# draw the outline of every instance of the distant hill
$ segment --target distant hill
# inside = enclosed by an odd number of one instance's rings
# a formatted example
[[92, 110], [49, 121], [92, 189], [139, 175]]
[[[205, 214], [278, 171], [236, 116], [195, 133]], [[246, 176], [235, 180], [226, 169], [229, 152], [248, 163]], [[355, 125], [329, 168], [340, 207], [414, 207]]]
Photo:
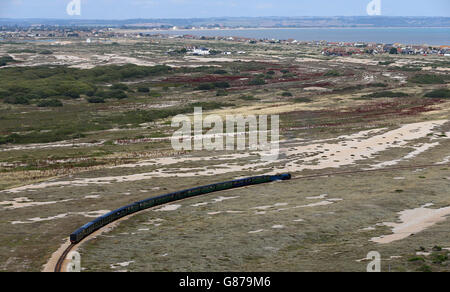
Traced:
[[44, 25], [75, 26], [99, 26], [141, 28], [169, 28], [175, 26], [182, 28], [203, 27], [220, 27], [235, 28], [239, 27], [250, 28], [257, 28], [261, 27], [270, 28], [290, 28], [313, 27], [450, 27], [450, 17], [409, 17], [365, 16], [343, 17], [338, 16], [336, 17], [257, 17], [253, 18], [247, 17], [194, 18], [192, 19], [140, 19], [118, 20], [91, 20], [69, 19], [0, 19], [0, 26], [21, 26]]

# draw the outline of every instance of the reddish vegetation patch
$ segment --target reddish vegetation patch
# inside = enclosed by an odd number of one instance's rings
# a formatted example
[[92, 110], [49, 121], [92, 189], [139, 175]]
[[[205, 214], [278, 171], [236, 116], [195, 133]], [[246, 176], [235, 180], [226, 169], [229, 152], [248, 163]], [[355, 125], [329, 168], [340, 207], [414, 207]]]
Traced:
[[361, 114], [368, 117], [374, 116], [387, 115], [397, 115], [399, 116], [416, 115], [423, 112], [428, 112], [434, 110], [430, 108], [430, 106], [444, 102], [439, 100], [415, 99], [401, 99], [403, 100], [389, 101], [371, 103], [358, 107], [349, 113]]
[[366, 123], [379, 120], [404, 116], [410, 116], [417, 115], [424, 112], [429, 112], [435, 110], [430, 107], [437, 104], [443, 103], [445, 101], [433, 99], [403, 99], [399, 100], [393, 101], [371, 102], [360, 106], [336, 110], [308, 111], [298, 111], [286, 114], [287, 116], [298, 121], [299, 126], [295, 128], [312, 128], [331, 127], [342, 126], [347, 124], [362, 123]]
[[[240, 90], [258, 87], [258, 85], [249, 85], [249, 82], [258, 75], [264, 75], [271, 71], [275, 72], [272, 79], [265, 79], [266, 84], [289, 83], [308, 81], [317, 79], [323, 77], [325, 73], [309, 73], [296, 66], [291, 66], [286, 68], [290, 73], [296, 75], [292, 77], [284, 78], [280, 71], [280, 70], [284, 68], [278, 67], [278, 64], [259, 62], [259, 64], [267, 65], [267, 68], [256, 70], [251, 70], [243, 71], [247, 76], [238, 75], [240, 76], [222, 76], [212, 75], [198, 76], [194, 77], [189, 75], [175, 76], [166, 78], [160, 82], [166, 83], [191, 84], [222, 82], [229, 82], [233, 90]], [[327, 82], [326, 83], [314, 84], [306, 84], [295, 86], [296, 87], [301, 88], [313, 86], [329, 86], [333, 84]]]
[[273, 83], [295, 82], [298, 81], [306, 81], [311, 80], [316, 78], [321, 77], [325, 74], [321, 73], [313, 73], [311, 74], [298, 74], [297, 77], [291, 78], [275, 78], [266, 80], [266, 82], [270, 84]]
[[244, 76], [225, 76], [205, 75], [207, 76], [197, 77], [179, 76], [167, 78], [162, 81], [163, 82], [178, 83], [208, 83], [226, 81], [233, 81], [238, 80], [244, 78], [248, 78]]
[[311, 83], [303, 84], [299, 86], [296, 86], [300, 88], [313, 87], [325, 87], [332, 86], [335, 84], [328, 82], [322, 82], [318, 83]]

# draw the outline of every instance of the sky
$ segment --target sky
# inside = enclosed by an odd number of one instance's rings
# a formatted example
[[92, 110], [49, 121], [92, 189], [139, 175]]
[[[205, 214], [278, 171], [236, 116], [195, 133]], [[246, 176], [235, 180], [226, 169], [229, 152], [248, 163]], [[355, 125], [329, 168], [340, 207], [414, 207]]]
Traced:
[[[122, 19], [145, 18], [185, 18], [232, 17], [245, 16], [249, 17], [266, 16], [360, 16], [367, 15], [366, 8], [370, 1], [381, 1], [382, 6], [381, 15], [390, 16], [443, 16], [450, 17], [450, 0], [444, 0], [316, 0], [0, 0], [0, 18], [28, 18], [87, 19]], [[66, 7], [72, 1], [81, 1], [81, 15], [68, 15]]]

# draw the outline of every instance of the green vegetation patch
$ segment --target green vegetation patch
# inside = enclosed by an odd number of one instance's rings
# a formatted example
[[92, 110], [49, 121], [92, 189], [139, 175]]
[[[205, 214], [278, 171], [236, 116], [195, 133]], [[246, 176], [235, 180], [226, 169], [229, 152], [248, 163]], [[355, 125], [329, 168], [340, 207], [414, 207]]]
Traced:
[[432, 98], [450, 98], [450, 90], [448, 89], [438, 89], [433, 91], [432, 91], [426, 94], [425, 93], [425, 97]]
[[53, 53], [53, 51], [49, 50], [44, 50], [40, 52], [39, 53], [39, 54], [44, 55], [52, 55]]
[[335, 77], [342, 76], [342, 74], [336, 70], [331, 70], [327, 72], [323, 75], [325, 76], [330, 77]]
[[[73, 99], [80, 98], [81, 95], [94, 96], [100, 97], [105, 99], [112, 98], [123, 99], [128, 97], [124, 91], [129, 89], [126, 84], [118, 83], [114, 84], [109, 91], [105, 91], [98, 89], [102, 84], [164, 74], [168, 73], [173, 69], [167, 66], [146, 67], [129, 64], [131, 65], [118, 66], [114, 65], [108, 66], [103, 66], [85, 70], [76, 68], [68, 68], [64, 66], [51, 67], [45, 66], [22, 68], [6, 68], [0, 71], [0, 97], [5, 103], [18, 104], [29, 104], [31, 100], [38, 99], [58, 99], [62, 98]], [[7, 58], [4, 60], [10, 62], [12, 59]]]
[[266, 81], [262, 78], [256, 78], [252, 80], [249, 83], [249, 85], [253, 85], [256, 86], [261, 85], [265, 85], [266, 83]]
[[392, 60], [391, 60], [387, 60], [385, 61], [381, 61], [377, 64], [386, 66], [394, 63], [396, 62]]
[[90, 103], [96, 104], [101, 103], [105, 103], [105, 100], [103, 98], [99, 97], [91, 97], [86, 100]]
[[404, 66], [396, 68], [401, 71], [408, 72], [413, 72], [422, 71], [422, 68], [421, 67], [407, 66]]
[[13, 58], [10, 56], [3, 56], [1, 57], [0, 58], [0, 67], [2, 67], [8, 65], [10, 63], [15, 63], [19, 62], [17, 61]]
[[203, 90], [208, 91], [206, 90], [220, 89], [224, 89], [229, 88], [232, 86], [227, 82], [223, 81], [221, 82], [207, 83], [201, 84], [197, 87], [194, 89], [199, 90]]
[[234, 104], [225, 103], [217, 102], [197, 102], [184, 107], [177, 107], [161, 109], [147, 110], [136, 110], [130, 111], [111, 117], [107, 117], [106, 120], [115, 124], [123, 125], [128, 124], [138, 125], [144, 123], [148, 123], [182, 114], [188, 114], [193, 113], [195, 107], [200, 107], [204, 110], [212, 110], [221, 108], [226, 107], [234, 106]]
[[43, 100], [39, 102], [38, 102], [37, 106], [40, 107], [62, 107], [63, 105], [63, 104], [60, 100], [56, 99], [50, 99], [48, 100]]
[[445, 79], [441, 76], [433, 74], [420, 74], [414, 76], [409, 79], [410, 82], [420, 84], [445, 84]]
[[293, 100], [296, 103], [308, 103], [313, 101], [312, 99], [304, 97], [299, 97], [301, 98], [297, 98]]
[[362, 96], [361, 98], [365, 99], [368, 98], [368, 99], [375, 98], [390, 98], [405, 97], [409, 97], [409, 95], [405, 93], [401, 92], [383, 91], [381, 92], [377, 92], [370, 94]]
[[37, 51], [32, 49], [14, 49], [7, 51], [7, 53], [12, 54], [17, 54], [28, 53], [33, 54], [37, 53]]
[[255, 96], [249, 95], [241, 95], [239, 98], [239, 99], [249, 101], [257, 101], [261, 99], [258, 98], [253, 97]]

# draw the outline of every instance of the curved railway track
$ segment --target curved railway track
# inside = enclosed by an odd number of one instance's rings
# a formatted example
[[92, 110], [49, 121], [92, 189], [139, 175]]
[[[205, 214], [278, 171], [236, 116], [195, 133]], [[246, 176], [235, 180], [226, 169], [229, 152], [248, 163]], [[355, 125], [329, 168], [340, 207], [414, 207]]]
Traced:
[[[418, 168], [435, 167], [450, 167], [450, 162], [445, 164], [438, 164], [416, 165], [402, 166], [396, 167], [377, 169], [358, 170], [350, 171], [337, 172], [322, 174], [310, 175], [306, 176], [294, 177], [290, 178], [293, 180], [298, 180], [330, 176], [337, 175], [355, 174], [360, 173], [381, 172], [385, 172], [398, 170], [402, 170]], [[64, 262], [70, 252], [77, 244], [70, 244], [60, 257], [58, 260], [54, 270], [54, 272], [61, 272], [63, 267]], [[77, 243], [81, 245], [81, 242]]]
[[63, 253], [58, 260], [54, 270], [54, 272], [61, 272], [63, 267], [64, 262], [66, 259], [68, 255], [75, 245], [76, 244], [70, 244], [70, 245]]

